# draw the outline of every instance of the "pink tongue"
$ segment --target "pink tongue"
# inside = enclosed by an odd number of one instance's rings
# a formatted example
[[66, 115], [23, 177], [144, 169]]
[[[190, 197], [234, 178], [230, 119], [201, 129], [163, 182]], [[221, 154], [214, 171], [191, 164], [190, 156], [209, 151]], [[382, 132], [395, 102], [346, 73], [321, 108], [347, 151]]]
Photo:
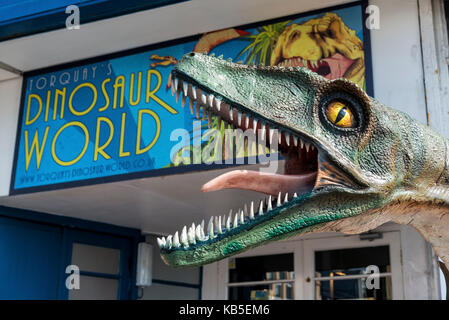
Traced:
[[286, 175], [265, 173], [245, 170], [235, 170], [221, 175], [204, 184], [201, 190], [205, 192], [215, 191], [223, 189], [242, 189], [251, 190], [275, 196], [280, 192], [283, 194], [287, 192], [293, 195], [295, 192], [299, 194], [312, 190], [316, 177], [316, 172], [298, 175]]

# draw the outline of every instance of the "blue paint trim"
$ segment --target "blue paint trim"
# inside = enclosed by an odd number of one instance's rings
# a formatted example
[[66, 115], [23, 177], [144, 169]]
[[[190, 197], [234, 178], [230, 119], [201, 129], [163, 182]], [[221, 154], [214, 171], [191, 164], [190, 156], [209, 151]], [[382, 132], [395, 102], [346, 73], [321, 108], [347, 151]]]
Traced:
[[[4, 217], [9, 218], [8, 223], [14, 224], [21, 223], [31, 223], [36, 224], [40, 228], [47, 228], [51, 225], [62, 227], [63, 237], [62, 245], [63, 245], [60, 263], [60, 271], [58, 293], [57, 292], [58, 299], [64, 300], [68, 300], [68, 291], [65, 286], [65, 281], [68, 275], [65, 272], [65, 267], [71, 264], [72, 250], [72, 246], [73, 242], [104, 246], [104, 247], [119, 248], [125, 253], [120, 263], [120, 271], [127, 279], [125, 287], [121, 287], [117, 297], [120, 299], [137, 299], [137, 293], [136, 281], [137, 251], [138, 243], [144, 241], [144, 237], [141, 234], [140, 230], [74, 218], [58, 216], [44, 213], [2, 206], [0, 206], [0, 217]], [[129, 246], [123, 247], [123, 240], [129, 240]], [[111, 241], [103, 240], [108, 236], [117, 238]]]
[[[135, 259], [132, 259], [135, 254], [134, 250], [140, 237], [136, 238], [123, 237], [112, 235], [107, 235], [80, 230], [70, 230], [67, 243], [68, 248], [71, 252], [74, 243], [84, 244], [116, 249], [120, 250], [119, 274], [109, 274], [80, 270], [80, 274], [88, 276], [112, 279], [118, 280], [117, 297], [118, 300], [123, 300], [134, 299], [136, 290], [135, 283], [136, 282], [134, 270], [136, 269]], [[68, 291], [64, 286], [63, 290], [65, 290], [68, 296]], [[72, 255], [70, 252], [70, 258]]]
[[137, 240], [141, 240], [141, 235], [140, 230], [132, 228], [122, 227], [110, 224], [103, 223], [86, 220], [70, 217], [66, 217], [33, 211], [3, 206], [0, 206], [0, 216], [4, 216], [19, 219], [32, 221], [47, 224], [52, 224], [64, 227], [87, 230], [89, 231], [100, 232], [117, 236], [118, 235], [132, 238]]
[[165, 285], [176, 286], [180, 287], [184, 287], [196, 289], [202, 290], [199, 284], [194, 284], [182, 282], [165, 280], [156, 279], [152, 279], [152, 282], [155, 283]]
[[[80, 10], [80, 20], [81, 26], [86, 23], [128, 14], [140, 11], [147, 10], [178, 3], [188, 1], [188, 0], [119, 0], [93, 0], [76, 4]], [[69, 15], [65, 13], [66, 6], [62, 6], [54, 9], [41, 12], [0, 22], [0, 41], [4, 41], [16, 38], [63, 28], [66, 26], [66, 20]]]
[[58, 289], [58, 300], [68, 300], [68, 290], [66, 289], [65, 282], [68, 276], [65, 272], [66, 267], [71, 264], [72, 247], [67, 245], [68, 241], [68, 229], [65, 227], [63, 227], [63, 231], [62, 250], [60, 262], [60, 273]]

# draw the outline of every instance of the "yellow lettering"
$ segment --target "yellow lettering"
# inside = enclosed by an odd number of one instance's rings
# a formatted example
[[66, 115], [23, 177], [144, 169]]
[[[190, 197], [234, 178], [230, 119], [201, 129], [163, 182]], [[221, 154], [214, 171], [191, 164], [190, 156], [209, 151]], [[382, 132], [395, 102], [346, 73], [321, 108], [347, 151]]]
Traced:
[[[29, 94], [28, 99], [27, 110], [26, 114], [25, 125], [29, 125], [33, 123], [37, 120], [41, 113], [42, 109], [42, 102], [41, 97], [35, 94]], [[39, 108], [38, 111], [33, 119], [29, 120], [30, 112], [31, 100], [32, 98], [38, 101]]]
[[[94, 161], [97, 161], [98, 157], [98, 154], [101, 154], [105, 159], [109, 159], [111, 158], [104, 150], [110, 143], [112, 140], [114, 132], [114, 128], [113, 124], [110, 119], [109, 119], [105, 117], [98, 117], [97, 121], [96, 134], [95, 142], [94, 155]], [[104, 122], [108, 124], [109, 128], [109, 136], [107, 140], [103, 145], [99, 146], [99, 141], [101, 125], [101, 122]]]
[[119, 157], [123, 157], [131, 155], [130, 154], [130, 152], [124, 152], [123, 149], [125, 133], [126, 117], [126, 112], [122, 113], [121, 126], [120, 140], [119, 151]]
[[[86, 82], [77, 86], [72, 92], [69, 98], [69, 108], [74, 115], [78, 116], [82, 116], [90, 112], [96, 103], [97, 99], [97, 92], [96, 88], [92, 83]], [[80, 112], [74, 109], [73, 104], [72, 106], [72, 101], [75, 94], [79, 89], [84, 87], [87, 87], [91, 89], [93, 94], [93, 99], [91, 105], [85, 110]]]
[[[151, 149], [158, 139], [160, 134], [160, 120], [158, 116], [154, 111], [146, 109], [141, 109], [138, 113], [137, 137], [136, 142], [136, 155], [141, 154], [146, 152]], [[154, 119], [156, 123], [156, 132], [155, 136], [149, 145], [142, 149], [140, 149], [141, 139], [141, 130], [143, 114], [147, 114], [152, 116]]]
[[138, 72], [137, 96], [137, 100], [133, 100], [134, 88], [134, 73], [131, 73], [130, 86], [129, 99], [129, 103], [131, 106], [135, 106], [140, 102], [141, 96], [141, 86], [142, 72]]
[[[53, 139], [52, 146], [52, 156], [55, 162], [60, 165], [63, 166], [69, 166], [74, 164], [80, 160], [82, 158], [86, 151], [89, 143], [89, 134], [86, 126], [80, 122], [76, 121], [72, 121], [74, 122], [69, 122], [62, 126], [56, 133]], [[72, 160], [70, 161], [63, 161], [58, 158], [56, 154], [55, 148], [57, 140], [62, 131], [71, 126], [77, 126], [83, 130], [85, 137], [85, 144], [82, 150], [78, 156]]]
[[[162, 80], [161, 74], [158, 71], [153, 69], [149, 69], [147, 73], [147, 77], [146, 96], [146, 103], [148, 104], [151, 98], [155, 101], [172, 114], [177, 114], [178, 112], [163, 101], [154, 94], [159, 90]], [[153, 90], [151, 90], [151, 75], [153, 74], [156, 76], [157, 80], [157, 84]]]
[[117, 92], [120, 88], [120, 103], [119, 107], [122, 108], [123, 106], [124, 99], [124, 95], [125, 79], [123, 75], [119, 75], [121, 76], [116, 77], [114, 85], [113, 84], [114, 89], [113, 108], [116, 109], [117, 105], [117, 98], [118, 92]]
[[28, 171], [29, 166], [31, 158], [32, 158], [34, 150], [36, 151], [36, 166], [38, 171], [39, 169], [42, 156], [46, 141], [48, 135], [49, 127], [48, 125], [45, 130], [44, 137], [41, 146], [39, 146], [38, 130], [36, 129], [34, 137], [32, 142], [31, 149], [29, 147], [28, 129], [24, 131], [25, 146], [26, 166], [26, 171]]
[[50, 105], [51, 90], [48, 90], [47, 93], [46, 109], [45, 113], [45, 117], [44, 121], [47, 122], [48, 120], [49, 107]]
[[105, 86], [106, 84], [106, 83], [110, 82], [110, 78], [106, 78], [102, 83], [101, 86], [102, 92], [105, 99], [105, 105], [103, 107], [99, 108], [99, 112], [105, 111], [109, 106], [110, 102], [110, 100]]
[[[64, 87], [62, 91], [57, 89], [55, 91], [54, 105], [53, 116], [53, 120], [56, 120], [57, 110], [58, 101], [58, 97], [60, 96], [62, 97], [61, 104], [60, 119], [62, 119], [64, 114], [65, 96], [66, 92], [66, 88]], [[72, 99], [72, 96], [71, 97]], [[71, 104], [71, 101], [70, 102]]]

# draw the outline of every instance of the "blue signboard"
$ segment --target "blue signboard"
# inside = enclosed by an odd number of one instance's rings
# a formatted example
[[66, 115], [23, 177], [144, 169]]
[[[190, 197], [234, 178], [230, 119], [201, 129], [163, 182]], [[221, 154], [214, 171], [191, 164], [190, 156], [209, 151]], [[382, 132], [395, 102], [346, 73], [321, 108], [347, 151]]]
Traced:
[[[195, 126], [207, 129], [208, 119], [201, 115], [198, 123], [195, 113], [191, 114], [188, 106], [184, 108], [170, 90], [170, 73], [173, 66], [187, 52], [196, 51], [213, 53], [249, 63], [272, 65], [304, 66], [312, 69], [321, 66], [315, 71], [330, 79], [346, 76], [370, 92], [369, 55], [367, 33], [364, 27], [363, 2], [246, 26], [217, 31], [201, 36], [192, 37], [43, 70], [31, 72], [25, 74], [11, 186], [11, 193], [22, 193], [132, 178], [166, 174], [189, 170], [208, 169], [201, 163], [175, 160], [192, 156], [187, 153], [195, 146], [195, 137], [185, 141], [173, 133], [180, 129], [188, 133], [194, 132]], [[339, 43], [333, 42], [332, 55], [324, 56], [315, 64], [307, 64], [307, 57], [285, 59], [275, 56], [272, 44], [287, 39], [281, 35], [290, 28], [310, 28], [310, 24], [319, 24], [340, 30]], [[296, 38], [306, 46], [321, 45], [312, 36]], [[360, 43], [358, 49], [352, 45], [353, 51], [342, 50], [345, 37], [349, 43]], [[356, 72], [350, 66], [355, 63], [361, 69]], [[218, 126], [215, 118], [211, 127]], [[351, 68], [351, 75], [344, 74]]]

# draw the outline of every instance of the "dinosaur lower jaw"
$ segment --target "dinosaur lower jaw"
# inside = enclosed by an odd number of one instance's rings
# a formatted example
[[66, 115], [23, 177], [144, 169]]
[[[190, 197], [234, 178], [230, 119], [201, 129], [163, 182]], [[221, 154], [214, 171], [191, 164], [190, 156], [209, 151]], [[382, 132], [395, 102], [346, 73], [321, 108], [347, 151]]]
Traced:
[[236, 210], [231, 209], [227, 215], [212, 216], [205, 230], [204, 220], [199, 224], [192, 223], [190, 227], [184, 226], [182, 230], [166, 237], [158, 238], [158, 243], [162, 252], [166, 254], [179, 250], [195, 250], [200, 247], [214, 243], [253, 227], [269, 219], [294, 203], [300, 201], [301, 197], [313, 191], [319, 174], [318, 149], [311, 141], [297, 133], [284, 129], [280, 129], [279, 134], [274, 136], [274, 131], [266, 119], [259, 119], [257, 115], [240, 110], [238, 106], [233, 106], [216, 98], [213, 92], [206, 92], [184, 79], [174, 74], [171, 85], [173, 94], [182, 95], [182, 105], [189, 99], [190, 108], [192, 115], [195, 108], [197, 118], [206, 114], [209, 120], [213, 116], [219, 116], [219, 125], [223, 121], [225, 125], [244, 130], [251, 129], [263, 140], [257, 143], [278, 143], [278, 149], [286, 160], [284, 174], [272, 174], [242, 170], [236, 170], [220, 176], [203, 185], [202, 191], [208, 192], [228, 188], [234, 188], [254, 190], [269, 195], [266, 199], [256, 203], [252, 201]]
[[309, 69], [314, 72], [315, 72], [328, 79], [334, 79], [339, 78], [344, 76], [346, 72], [350, 68], [354, 61], [345, 57], [339, 53], [336, 53], [331, 56], [317, 60], [307, 60], [301, 57], [297, 57], [285, 58], [276, 65], [283, 67], [304, 67]]

